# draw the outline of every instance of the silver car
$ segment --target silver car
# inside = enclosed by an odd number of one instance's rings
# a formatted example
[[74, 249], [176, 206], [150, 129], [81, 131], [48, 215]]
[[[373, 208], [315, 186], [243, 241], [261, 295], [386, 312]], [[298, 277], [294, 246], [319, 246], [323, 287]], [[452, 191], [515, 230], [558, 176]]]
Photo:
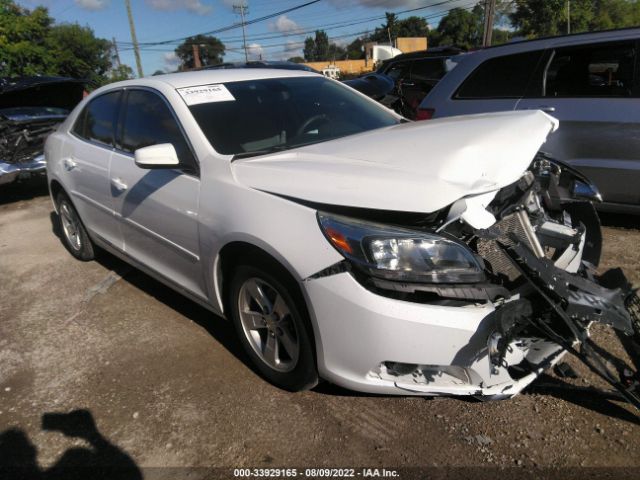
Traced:
[[598, 209], [625, 213], [640, 213], [640, 92], [637, 55], [640, 38], [640, 28], [575, 35], [514, 43], [491, 48], [465, 56], [460, 62], [422, 101], [418, 118], [436, 118], [467, 114], [511, 110], [541, 109], [559, 119], [561, 126], [557, 134], [550, 136], [541, 149], [553, 157], [571, 164], [595, 182], [605, 200]]

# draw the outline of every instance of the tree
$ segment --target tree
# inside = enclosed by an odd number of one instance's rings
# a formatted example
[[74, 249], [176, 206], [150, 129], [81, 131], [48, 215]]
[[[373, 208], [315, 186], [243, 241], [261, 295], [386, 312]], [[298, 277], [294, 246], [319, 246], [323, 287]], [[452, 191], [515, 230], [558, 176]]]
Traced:
[[88, 27], [82, 27], [77, 24], [63, 24], [52, 26], [46, 40], [46, 44], [53, 57], [53, 62], [56, 73], [59, 75], [85, 79], [89, 81], [89, 85], [94, 88], [100, 86], [106, 82], [108, 78], [107, 74], [111, 69], [111, 42], [95, 37], [93, 31]]
[[18, 76], [42, 74], [50, 75], [55, 74], [52, 55], [48, 52], [45, 42], [53, 20], [48, 14], [47, 8], [37, 7], [32, 11], [17, 5], [11, 0], [0, 0], [0, 64], [2, 76]]
[[304, 63], [305, 61], [306, 60], [302, 57], [298, 56], [294, 56], [287, 59], [288, 62], [299, 63]]
[[322, 30], [315, 31], [315, 36], [306, 38], [303, 50], [304, 58], [307, 62], [318, 61], [328, 61], [345, 57], [346, 53], [344, 49], [336, 44], [329, 41], [328, 35]]
[[113, 82], [131, 79], [134, 78], [133, 70], [130, 66], [125, 64], [121, 64], [121, 65], [110, 70], [108, 76], [108, 80], [110, 83]]
[[[636, 0], [571, 0], [570, 15], [571, 33], [626, 27], [636, 25], [640, 22], [640, 3]], [[568, 13], [566, 0], [519, 0], [510, 16], [511, 22], [518, 30], [521, 35], [532, 37], [567, 34]]]
[[358, 37], [353, 41], [347, 45], [345, 54], [347, 59], [361, 59], [365, 58], [364, 43], [363, 39]]
[[180, 59], [182, 64], [181, 69], [188, 69], [195, 68], [195, 63], [193, 53], [193, 45], [199, 45], [199, 53], [202, 66], [210, 65], [214, 65], [222, 63], [225, 52], [225, 45], [216, 37], [199, 34], [193, 37], [189, 37], [180, 45], [175, 49], [175, 53]]
[[[484, 15], [482, 9], [477, 6], [471, 11], [460, 8], [454, 8], [442, 19], [437, 28], [438, 36], [437, 44], [441, 45], [454, 45], [469, 48], [475, 47], [482, 44], [483, 30], [483, 21]], [[431, 44], [435, 44], [432, 39]]]
[[109, 73], [112, 67], [111, 52], [111, 43], [106, 40], [96, 37], [91, 29], [77, 24], [55, 24], [45, 7], [39, 7], [29, 10], [18, 5], [12, 0], [0, 0], [0, 76], [21, 76], [40, 75], [65, 76], [87, 80], [90, 89], [100, 86], [110, 80]]
[[386, 14], [386, 23], [375, 29], [373, 33], [368, 36], [367, 40], [372, 42], [383, 43], [395, 42], [398, 37], [427, 37], [429, 32], [429, 26], [425, 19], [417, 16], [412, 16], [402, 20], [398, 20], [396, 14], [388, 12]]

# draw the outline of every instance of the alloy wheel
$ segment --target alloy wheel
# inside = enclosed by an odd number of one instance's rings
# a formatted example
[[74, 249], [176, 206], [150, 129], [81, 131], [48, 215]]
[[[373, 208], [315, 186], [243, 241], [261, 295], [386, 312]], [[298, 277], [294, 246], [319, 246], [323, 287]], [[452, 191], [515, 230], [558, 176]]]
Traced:
[[262, 361], [274, 370], [281, 372], [290, 372], [296, 367], [300, 353], [300, 340], [291, 311], [284, 298], [272, 285], [261, 279], [253, 277], [246, 280], [242, 285], [239, 291], [238, 302], [238, 309], [243, 331], [253, 350]]

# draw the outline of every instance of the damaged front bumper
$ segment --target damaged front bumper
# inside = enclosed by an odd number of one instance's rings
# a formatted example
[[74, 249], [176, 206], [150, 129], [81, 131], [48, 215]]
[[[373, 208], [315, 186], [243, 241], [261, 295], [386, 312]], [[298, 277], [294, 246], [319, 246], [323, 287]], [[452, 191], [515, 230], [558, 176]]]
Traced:
[[11, 163], [0, 161], [0, 185], [4, 185], [12, 183], [19, 180], [29, 178], [35, 176], [46, 176], [46, 163], [44, 154], [40, 154], [31, 159], [19, 162], [20, 163]]
[[[545, 369], [556, 363], [564, 352], [556, 343], [535, 338], [513, 341], [502, 364], [496, 368], [491, 362], [489, 338], [496, 329], [496, 309], [492, 303], [470, 303], [463, 306], [452, 303], [424, 304], [381, 296], [364, 287], [351, 273], [343, 272], [335, 275], [306, 280], [305, 287], [315, 320], [319, 374], [331, 382], [353, 390], [384, 394], [427, 395], [469, 395], [495, 399], [510, 397], [518, 393], [530, 383]], [[513, 370], [509, 366], [524, 363], [531, 366], [530, 371]]]
[[597, 190], [575, 172], [539, 156], [519, 182], [478, 201], [464, 198], [465, 205], [454, 204], [445, 218], [426, 228], [464, 243], [485, 262], [485, 280], [476, 284], [406, 283], [377, 277], [348, 260], [304, 281], [315, 318], [319, 370], [323, 377], [345, 387], [368, 392], [425, 395], [470, 395], [491, 399], [508, 398], [518, 393], [569, 351], [640, 409], [638, 373], [589, 339], [589, 325], [595, 321], [614, 327], [638, 372], [640, 360], [640, 300], [619, 270], [600, 276], [595, 274], [601, 247], [599, 220], [589, 200], [597, 199]]

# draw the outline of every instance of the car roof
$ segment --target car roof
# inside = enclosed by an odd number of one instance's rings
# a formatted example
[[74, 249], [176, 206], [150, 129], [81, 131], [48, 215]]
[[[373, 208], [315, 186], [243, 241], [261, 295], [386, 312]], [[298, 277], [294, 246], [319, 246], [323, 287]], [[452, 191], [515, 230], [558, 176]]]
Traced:
[[304, 77], [317, 78], [319, 74], [302, 70], [273, 69], [265, 68], [242, 68], [240, 69], [217, 69], [183, 72], [153, 76], [119, 82], [107, 85], [107, 87], [112, 88], [132, 86], [156, 86], [163, 84], [175, 89], [193, 86], [240, 81], [276, 78]]
[[598, 42], [632, 39], [640, 37], [640, 28], [636, 27], [629, 27], [620, 29], [606, 30], [595, 32], [584, 32], [565, 35], [552, 36], [532, 39], [525, 39], [513, 41], [503, 44], [483, 48], [477, 51], [495, 52], [497, 54], [502, 51], [508, 51], [512, 49], [523, 50], [523, 51], [546, 47], [552, 45], [578, 45], [594, 41]]

